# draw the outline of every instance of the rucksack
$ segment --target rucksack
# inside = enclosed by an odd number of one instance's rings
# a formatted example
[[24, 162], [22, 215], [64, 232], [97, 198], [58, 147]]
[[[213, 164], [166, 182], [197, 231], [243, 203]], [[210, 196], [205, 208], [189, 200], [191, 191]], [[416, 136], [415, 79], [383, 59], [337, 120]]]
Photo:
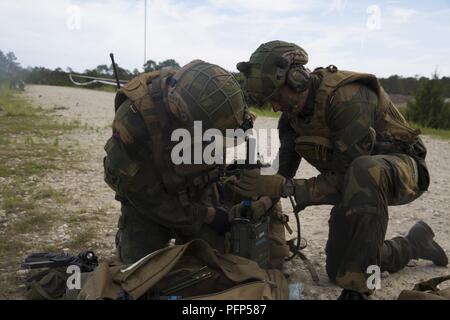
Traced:
[[204, 299], [221, 300], [235, 299], [242, 300], [288, 299], [288, 284], [281, 271], [261, 269], [254, 261], [231, 254], [223, 254], [211, 248], [204, 240], [197, 239], [185, 244], [172, 246], [161, 249], [150, 254], [130, 265], [119, 265], [115, 262], [104, 262], [100, 264], [87, 281], [77, 299], [134, 299], [144, 299], [168, 300], [189, 299], [200, 300]]
[[66, 292], [66, 283], [68, 276], [65, 272], [65, 267], [60, 267], [62, 268], [49, 269], [38, 272], [27, 278], [25, 284], [25, 298], [28, 300], [58, 300], [63, 299]]

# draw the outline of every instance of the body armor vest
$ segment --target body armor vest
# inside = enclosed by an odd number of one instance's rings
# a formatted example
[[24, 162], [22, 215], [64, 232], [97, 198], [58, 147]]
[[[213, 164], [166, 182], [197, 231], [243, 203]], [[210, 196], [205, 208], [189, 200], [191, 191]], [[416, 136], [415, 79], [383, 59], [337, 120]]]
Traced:
[[312, 116], [304, 118], [300, 117], [298, 113], [292, 112], [289, 115], [289, 120], [292, 127], [297, 132], [296, 145], [296, 149], [298, 153], [320, 171], [326, 171], [332, 169], [331, 158], [334, 148], [338, 148], [340, 152], [345, 152], [348, 147], [333, 140], [332, 133], [326, 123], [325, 114], [327, 108], [333, 101], [336, 91], [344, 85], [357, 82], [367, 86], [373, 90], [378, 95], [378, 103], [373, 131], [371, 133], [375, 141], [391, 143], [398, 143], [408, 146], [419, 145], [420, 149], [424, 149], [423, 154], [415, 155], [415, 158], [425, 159], [426, 150], [419, 138], [420, 130], [411, 128], [405, 119], [393, 104], [387, 94], [381, 86], [375, 76], [371, 74], [359, 73], [348, 71], [338, 71], [336, 67], [332, 66], [325, 68], [318, 68], [312, 73], [319, 76], [321, 80], [319, 87], [316, 92], [314, 103], [314, 112]]
[[[123, 149], [117, 147], [117, 143], [114, 141], [115, 137], [111, 137], [104, 148], [108, 154], [105, 158], [105, 180], [120, 196], [124, 196], [129, 191], [137, 192], [149, 181], [158, 180], [169, 194], [177, 195], [183, 207], [189, 207], [191, 197], [219, 178], [219, 169], [212, 165], [173, 165], [170, 156], [171, 151], [170, 136], [173, 129], [173, 123], [168, 110], [166, 98], [164, 94], [164, 81], [176, 72], [164, 70], [141, 74], [130, 81], [117, 92], [115, 99], [115, 110], [117, 111], [123, 104], [128, 102], [127, 107], [140, 114], [146, 126], [149, 138], [148, 145], [149, 152], [143, 151], [143, 158], [148, 159], [151, 163], [141, 163], [129, 157]], [[107, 172], [111, 173], [109, 177]]]

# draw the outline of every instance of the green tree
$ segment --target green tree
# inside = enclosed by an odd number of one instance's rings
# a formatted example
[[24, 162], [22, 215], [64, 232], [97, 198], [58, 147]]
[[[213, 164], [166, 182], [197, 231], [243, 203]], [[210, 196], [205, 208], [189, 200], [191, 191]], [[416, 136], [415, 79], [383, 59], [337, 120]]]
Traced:
[[100, 75], [104, 76], [112, 74], [111, 73], [111, 71], [109, 67], [105, 64], [101, 65], [98, 65], [95, 70], [96, 70], [96, 72]]
[[438, 74], [434, 73], [431, 79], [421, 77], [419, 86], [415, 93], [415, 102], [411, 102], [408, 104], [407, 115], [408, 119], [423, 126], [435, 128], [450, 129], [450, 107], [448, 103], [445, 103], [444, 90], [443, 82], [439, 78]]
[[157, 66], [156, 62], [152, 60], [147, 60], [144, 65], [143, 68], [144, 68], [144, 72], [151, 72], [156, 70], [156, 66]]
[[167, 59], [163, 61], [158, 63], [152, 60], [147, 60], [144, 65], [144, 72], [150, 72], [154, 71], [159, 70], [165, 67], [169, 67], [171, 68], [178, 69], [181, 67], [180, 66], [177, 61], [176, 61], [173, 59]]
[[17, 77], [17, 76], [20, 72], [22, 69], [20, 65], [17, 61], [17, 58], [13, 52], [9, 52], [5, 54], [0, 50], [0, 81], [3, 80], [11, 79], [13, 77]]
[[181, 68], [179, 64], [173, 59], [168, 59], [163, 61], [157, 64], [157, 70], [161, 69], [165, 67], [171, 67], [169, 68], [177, 69]]

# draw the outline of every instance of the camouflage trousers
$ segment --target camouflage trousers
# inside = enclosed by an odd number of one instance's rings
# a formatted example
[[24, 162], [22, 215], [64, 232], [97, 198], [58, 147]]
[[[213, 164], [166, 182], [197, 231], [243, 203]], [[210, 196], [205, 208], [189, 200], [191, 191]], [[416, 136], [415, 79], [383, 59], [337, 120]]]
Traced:
[[[190, 236], [186, 236], [176, 230], [165, 227], [157, 223], [146, 217], [138, 210], [128, 202], [122, 200], [122, 205], [121, 209], [122, 213], [118, 223], [118, 230], [116, 236], [116, 244], [118, 257], [123, 262], [128, 264], [136, 261], [148, 254], [152, 252], [167, 246], [171, 239], [175, 239], [176, 244], [182, 244], [197, 238], [205, 240], [212, 247], [221, 252], [229, 252], [229, 246], [227, 234], [223, 236], [218, 234], [205, 223], [198, 233]], [[288, 247], [285, 240], [285, 231], [282, 217], [281, 205], [278, 203], [269, 211], [270, 218], [269, 229], [270, 251], [270, 268], [276, 268], [281, 269], [283, 264], [284, 259], [289, 253]]]
[[340, 286], [346, 289], [362, 292], [369, 292], [366, 283], [368, 275], [367, 268], [372, 265], [377, 265], [383, 270], [394, 272], [404, 268], [411, 258], [411, 249], [407, 240], [402, 237], [397, 237], [390, 240], [384, 240], [388, 223], [388, 205], [400, 205], [409, 203], [419, 197], [424, 192], [419, 190], [418, 183], [418, 176], [416, 162], [406, 154], [362, 156], [354, 160], [345, 175], [341, 200], [331, 211], [329, 222], [329, 236], [326, 248], [327, 257], [326, 268], [328, 276]]

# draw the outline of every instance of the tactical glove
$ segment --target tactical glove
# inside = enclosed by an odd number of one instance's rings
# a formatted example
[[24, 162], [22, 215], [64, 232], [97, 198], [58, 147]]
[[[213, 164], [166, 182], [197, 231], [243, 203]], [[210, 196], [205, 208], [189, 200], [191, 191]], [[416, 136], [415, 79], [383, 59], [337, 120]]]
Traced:
[[[262, 216], [266, 215], [266, 210], [265, 206], [262, 201], [252, 201], [250, 206], [248, 207], [242, 202], [238, 204], [233, 206], [230, 210], [230, 214], [232, 218], [246, 218], [250, 219], [254, 221], [260, 220]], [[251, 216], [245, 216], [245, 214], [249, 214]]]
[[283, 187], [285, 183], [285, 178], [280, 175], [260, 175], [260, 169], [252, 169], [250, 170], [243, 170], [240, 177], [239, 181], [237, 183], [237, 192], [243, 197], [248, 198], [252, 198], [260, 196], [267, 196], [271, 198], [280, 198], [283, 194]]

